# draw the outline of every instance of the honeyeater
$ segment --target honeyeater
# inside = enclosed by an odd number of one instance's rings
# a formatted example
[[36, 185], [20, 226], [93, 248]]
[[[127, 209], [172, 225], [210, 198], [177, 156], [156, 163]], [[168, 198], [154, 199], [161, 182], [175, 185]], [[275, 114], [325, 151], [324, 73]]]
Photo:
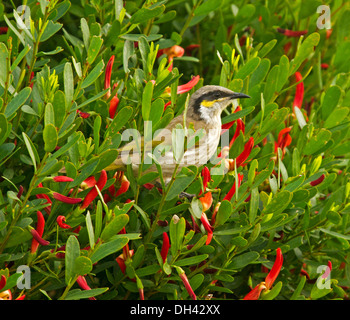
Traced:
[[[105, 170], [121, 170], [125, 171], [127, 164], [131, 164], [135, 176], [137, 176], [139, 171], [139, 166], [142, 161], [142, 171], [147, 172], [158, 170], [152, 162], [150, 157], [146, 160], [149, 153], [153, 154], [157, 161], [161, 166], [163, 176], [165, 183], [169, 182], [178, 163], [178, 170], [185, 166], [194, 165], [199, 166], [207, 163], [216, 151], [220, 142], [221, 128], [221, 112], [236, 99], [245, 98], [250, 98], [248, 95], [234, 92], [222, 86], [210, 85], [206, 85], [197, 90], [191, 95], [184, 113], [172, 119], [168, 125], [164, 128], [155, 132], [151, 139], [140, 136], [123, 146], [119, 151], [118, 158]], [[187, 140], [187, 144], [183, 142]]]

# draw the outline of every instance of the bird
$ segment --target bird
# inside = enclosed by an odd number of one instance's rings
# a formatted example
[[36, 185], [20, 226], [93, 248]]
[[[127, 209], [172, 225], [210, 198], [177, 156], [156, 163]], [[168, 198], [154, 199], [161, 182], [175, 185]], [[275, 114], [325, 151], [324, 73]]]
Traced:
[[[157, 172], [157, 169], [151, 158], [146, 161], [148, 153], [151, 151], [153, 156], [161, 166], [163, 178], [165, 184], [169, 183], [173, 175], [177, 164], [178, 164], [177, 171], [183, 167], [191, 165], [199, 166], [207, 163], [210, 158], [214, 155], [219, 145], [221, 132], [221, 113], [227, 107], [236, 99], [249, 98], [251, 97], [243, 93], [238, 93], [221, 86], [215, 85], [207, 85], [198, 89], [190, 96], [187, 107], [183, 113], [173, 118], [165, 128], [158, 130], [150, 140], [140, 136], [119, 149], [118, 156], [112, 164], [105, 168], [105, 170], [119, 170], [126, 171], [126, 164], [131, 164], [134, 176], [138, 176], [139, 167], [142, 162], [142, 154], [145, 156], [143, 161], [142, 168], [143, 173], [153, 172]], [[184, 144], [184, 137], [187, 136], [187, 145]], [[159, 182], [159, 177], [155, 180]]]

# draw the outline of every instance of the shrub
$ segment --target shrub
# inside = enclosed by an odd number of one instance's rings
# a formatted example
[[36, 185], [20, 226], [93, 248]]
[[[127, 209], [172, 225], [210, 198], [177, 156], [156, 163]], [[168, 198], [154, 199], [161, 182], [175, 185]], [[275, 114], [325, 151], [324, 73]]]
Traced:
[[[349, 5], [340, 1], [330, 1], [332, 29], [322, 29], [326, 22], [317, 11], [320, 1], [295, 2], [261, 1], [167, 1], [39, 1], [16, 8], [12, 1], [0, 4], [3, 15], [0, 42], [0, 297], [26, 299], [239, 299], [346, 299], [349, 283], [349, 140], [350, 74], [348, 59], [350, 44], [348, 21]], [[129, 164], [125, 172], [104, 170], [117, 158], [119, 148], [125, 144], [121, 134], [127, 129], [144, 130], [144, 121], [151, 119], [154, 131], [167, 125], [173, 117], [184, 112], [187, 96], [206, 84], [216, 84], [251, 96], [222, 113], [223, 130], [229, 130], [231, 148], [217, 151], [229, 172], [213, 175], [211, 170], [215, 165], [190, 166], [175, 171], [169, 184], [163, 183], [161, 165], [152, 173], [139, 172], [135, 177]], [[17, 268], [23, 265], [29, 267], [31, 288], [21, 288], [21, 272]], [[195, 197], [180, 197], [182, 191]], [[153, 183], [156, 177], [160, 179], [161, 185]]]

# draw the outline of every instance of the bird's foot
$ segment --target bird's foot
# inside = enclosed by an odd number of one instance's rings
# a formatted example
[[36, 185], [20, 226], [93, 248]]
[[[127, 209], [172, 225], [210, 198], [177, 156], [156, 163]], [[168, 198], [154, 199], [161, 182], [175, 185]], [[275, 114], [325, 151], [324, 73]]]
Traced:
[[180, 200], [182, 198], [186, 198], [191, 201], [196, 195], [195, 194], [191, 194], [186, 192], [181, 192], [179, 195]]

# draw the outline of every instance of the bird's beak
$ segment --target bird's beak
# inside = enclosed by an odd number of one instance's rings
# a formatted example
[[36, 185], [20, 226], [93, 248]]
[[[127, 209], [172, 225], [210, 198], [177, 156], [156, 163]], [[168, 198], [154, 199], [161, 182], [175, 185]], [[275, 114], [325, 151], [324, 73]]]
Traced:
[[251, 97], [245, 94], [241, 93], [234, 93], [231, 97], [231, 99], [238, 99], [247, 98], [251, 98]]

